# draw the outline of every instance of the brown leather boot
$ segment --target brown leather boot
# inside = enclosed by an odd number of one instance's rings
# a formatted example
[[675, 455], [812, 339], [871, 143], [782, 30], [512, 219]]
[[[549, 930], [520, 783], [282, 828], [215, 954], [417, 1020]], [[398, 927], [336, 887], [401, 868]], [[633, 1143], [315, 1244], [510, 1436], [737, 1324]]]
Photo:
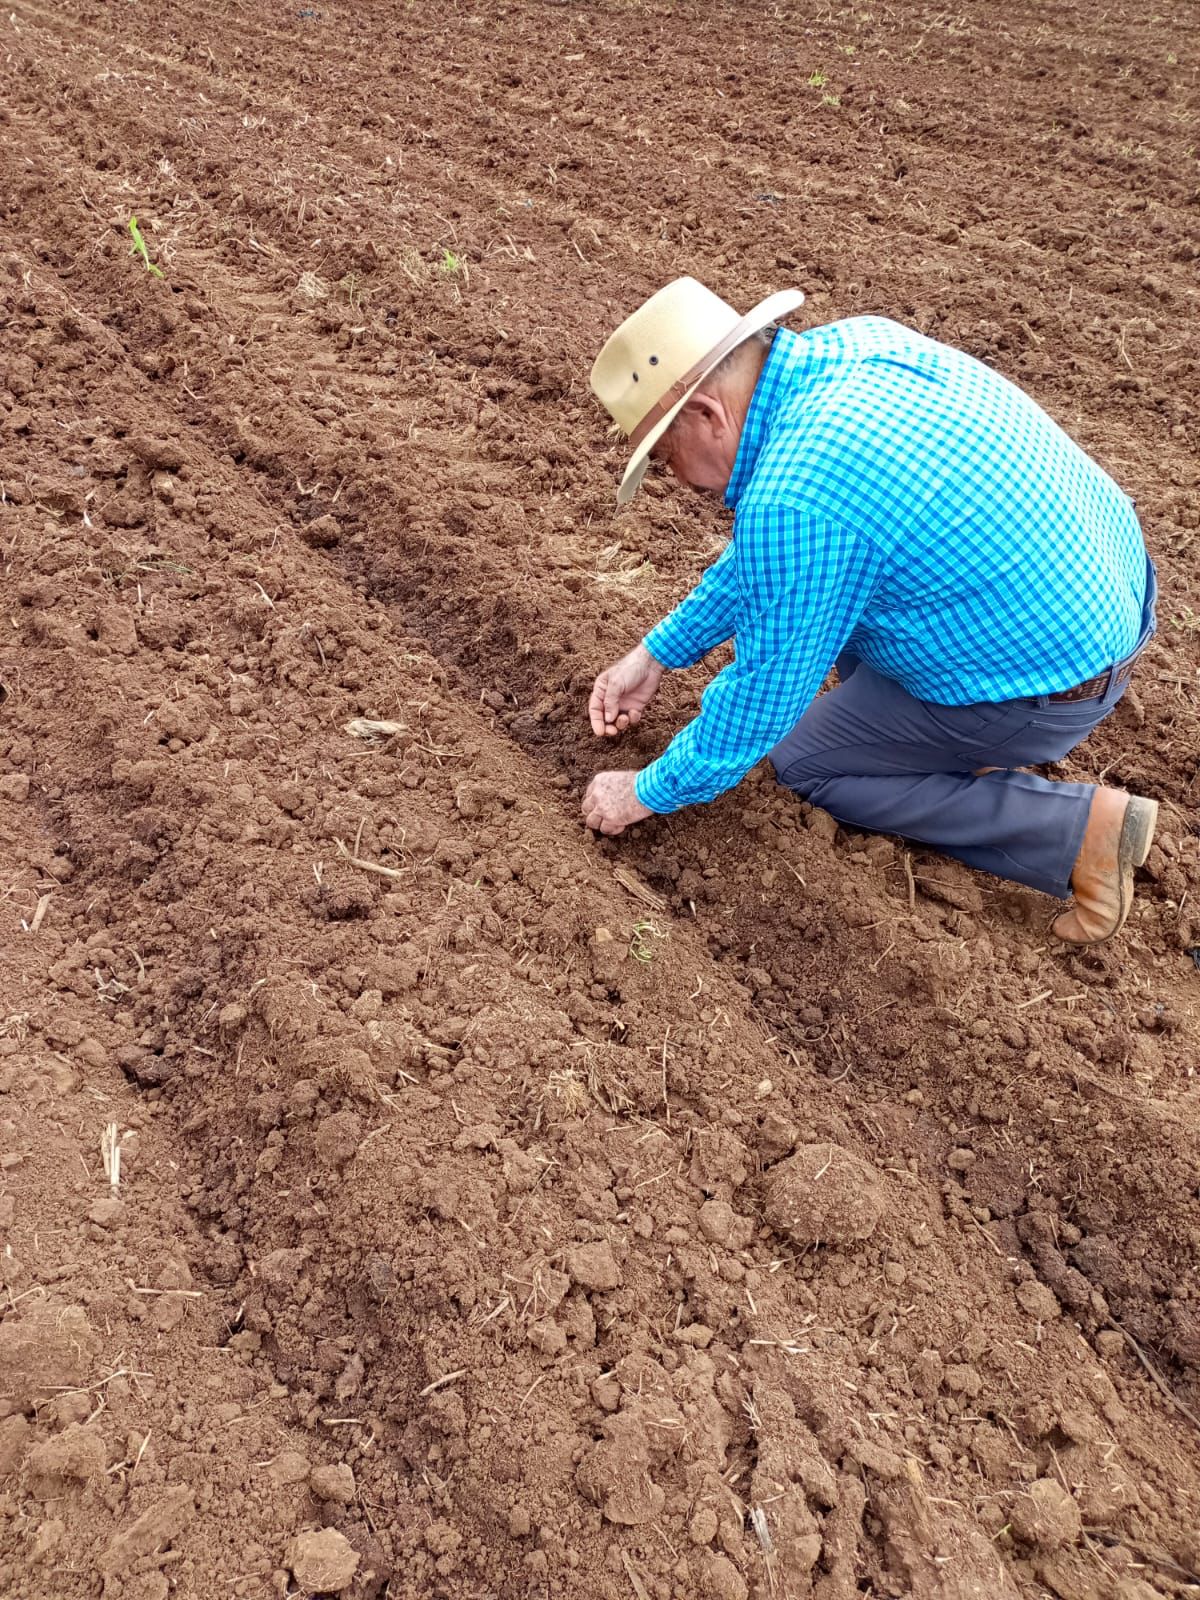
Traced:
[[1134, 870], [1145, 862], [1150, 849], [1158, 816], [1158, 803], [1101, 785], [1095, 790], [1080, 851], [1070, 878], [1075, 905], [1055, 920], [1051, 931], [1061, 940], [1078, 944], [1098, 944], [1115, 935], [1122, 928], [1132, 904]]

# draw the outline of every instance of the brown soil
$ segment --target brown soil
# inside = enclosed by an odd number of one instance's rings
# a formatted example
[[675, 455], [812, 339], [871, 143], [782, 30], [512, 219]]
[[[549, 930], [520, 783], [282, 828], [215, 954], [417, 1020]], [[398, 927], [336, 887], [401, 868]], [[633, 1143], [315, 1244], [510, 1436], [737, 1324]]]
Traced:
[[[1198, 721], [1196, 11], [1188, 5], [825, 8], [679, 3], [285, 6], [52, 6], [11, 0], [0, 55], [0, 409], [0, 914], [0, 1593], [45, 1599], [284, 1594], [566, 1600], [1185, 1595], [1200, 1582], [1200, 1200]], [[835, 826], [757, 776], [719, 803], [599, 844], [577, 819], [585, 778], [613, 758], [585, 729], [591, 677], [683, 593], [722, 537], [724, 517], [659, 483], [613, 520], [619, 461], [585, 388], [590, 358], [619, 315], [680, 270], [742, 302], [798, 282], [814, 321], [877, 309], [966, 347], [1024, 383], [1136, 495], [1164, 582], [1163, 628], [1118, 716], [1063, 768], [1131, 784], [1164, 801], [1164, 822], [1125, 938], [1095, 955], [1051, 949], [1039, 897]], [[704, 673], [681, 676], [621, 759], [644, 761], [693, 705]], [[129, 252], [135, 214], [163, 279]], [[372, 740], [345, 731], [362, 716], [403, 725]], [[122, 1152], [114, 1189], [100, 1157], [111, 1124]]]

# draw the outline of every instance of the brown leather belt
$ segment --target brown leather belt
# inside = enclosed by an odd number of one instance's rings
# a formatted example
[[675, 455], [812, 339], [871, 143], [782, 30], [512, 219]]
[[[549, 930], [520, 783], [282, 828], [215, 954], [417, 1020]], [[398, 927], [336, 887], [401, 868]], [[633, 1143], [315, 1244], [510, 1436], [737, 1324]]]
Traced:
[[1049, 694], [1046, 698], [1052, 702], [1076, 702], [1098, 697], [1128, 681], [1131, 676], [1137, 658], [1136, 655], [1116, 666], [1069, 690]]

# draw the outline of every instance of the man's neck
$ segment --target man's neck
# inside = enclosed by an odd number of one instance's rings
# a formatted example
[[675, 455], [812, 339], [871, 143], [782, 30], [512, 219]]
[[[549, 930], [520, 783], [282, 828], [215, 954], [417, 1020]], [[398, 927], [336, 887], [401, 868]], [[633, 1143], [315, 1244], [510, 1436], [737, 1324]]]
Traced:
[[727, 403], [738, 424], [739, 436], [745, 424], [757, 385], [770, 352], [768, 348], [755, 342], [746, 347], [744, 357], [729, 375], [728, 386], [724, 392]]
[[745, 462], [740, 473], [738, 467], [746, 446], [745, 434], [756, 391], [774, 346], [763, 346], [756, 341], [748, 351], [746, 361], [730, 375], [739, 386], [729, 397], [729, 405], [739, 419], [738, 448], [735, 454], [725, 492], [725, 503], [730, 506], [734, 505], [747, 476]]

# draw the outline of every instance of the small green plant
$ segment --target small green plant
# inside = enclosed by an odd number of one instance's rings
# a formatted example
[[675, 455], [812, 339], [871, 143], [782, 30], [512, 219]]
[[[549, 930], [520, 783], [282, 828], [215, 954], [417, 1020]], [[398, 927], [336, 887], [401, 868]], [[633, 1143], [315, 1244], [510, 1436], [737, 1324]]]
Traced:
[[829, 106], [835, 108], [840, 107], [840, 97], [836, 95], [826, 93], [822, 95], [821, 102], [822, 106]]
[[644, 964], [650, 964], [654, 958], [653, 940], [666, 940], [670, 935], [648, 919], [634, 924], [629, 950], [631, 957]]
[[358, 314], [362, 308], [362, 292], [360, 279], [356, 273], [348, 272], [338, 281], [338, 285], [345, 293], [351, 310]]
[[807, 81], [810, 86], [816, 88], [824, 88], [828, 80], [827, 75], [819, 69], [814, 69]]
[[446, 277], [453, 277], [459, 275], [463, 269], [463, 260], [448, 248], [444, 248], [442, 257], [438, 265], [439, 272]]
[[128, 223], [128, 228], [133, 241], [130, 254], [139, 255], [147, 271], [158, 278], [165, 277], [162, 271], [151, 259], [147, 244], [141, 233], [136, 216], [131, 216]]

